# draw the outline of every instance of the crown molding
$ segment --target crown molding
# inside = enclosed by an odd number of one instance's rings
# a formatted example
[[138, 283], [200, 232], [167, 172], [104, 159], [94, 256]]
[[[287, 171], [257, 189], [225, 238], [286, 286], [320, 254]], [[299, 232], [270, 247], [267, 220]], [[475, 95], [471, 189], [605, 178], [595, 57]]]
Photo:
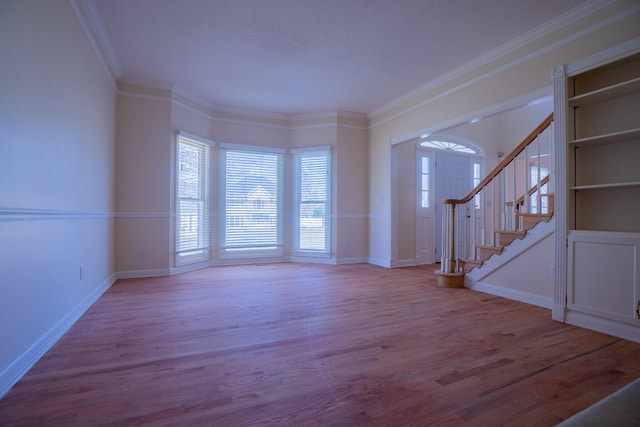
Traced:
[[[584, 72], [588, 70], [616, 60], [621, 57], [634, 54], [640, 51], [640, 36], [625, 42], [577, 61], [567, 64], [565, 73], [569, 76]], [[640, 5], [636, 8], [640, 11]]]
[[112, 42], [104, 25], [102, 18], [94, 0], [69, 0], [69, 3], [95, 52], [97, 57], [113, 87], [117, 88], [116, 82], [119, 80], [122, 74], [122, 69], [115, 53]]
[[539, 102], [543, 99], [552, 96], [554, 88], [550, 85], [494, 105], [459, 116], [441, 123], [416, 130], [390, 139], [390, 145], [396, 145], [420, 137], [426, 134], [430, 135], [445, 132], [453, 128], [480, 120], [501, 113], [517, 109], [527, 105], [532, 105]]
[[368, 122], [366, 114], [337, 110], [324, 112], [294, 115], [268, 112], [212, 104], [201, 98], [169, 82], [135, 77], [126, 77], [117, 82], [118, 95], [149, 100], [169, 102], [180, 107], [214, 121], [284, 129], [301, 129], [325, 127], [343, 127], [364, 130], [368, 130]]
[[[568, 11], [498, 47], [433, 80], [409, 92], [374, 110], [368, 114], [369, 119], [373, 122], [375, 118], [390, 112], [417, 98], [425, 95], [431, 91], [468, 73], [519, 50], [531, 43], [580, 19], [585, 17], [614, 2], [614, 0], [590, 0]], [[395, 114], [393, 118], [403, 114], [409, 110], [403, 110], [402, 112]], [[451, 90], [456, 90], [462, 87], [458, 87]], [[479, 78], [486, 78], [484, 75]]]
[[291, 115], [291, 129], [303, 129], [329, 127], [342, 127], [360, 130], [368, 130], [368, 120], [366, 114], [352, 112], [340, 110], [334, 110], [323, 112]]
[[618, 21], [640, 11], [640, 5], [636, 5], [605, 19], [597, 22], [584, 30], [573, 33], [567, 37], [545, 46], [504, 65], [493, 69], [486, 73], [424, 100], [376, 121], [372, 119], [368, 129], [371, 129], [431, 103], [435, 102], [467, 87], [474, 85], [481, 81], [502, 73], [510, 69], [558, 49], [563, 46], [613, 24]]

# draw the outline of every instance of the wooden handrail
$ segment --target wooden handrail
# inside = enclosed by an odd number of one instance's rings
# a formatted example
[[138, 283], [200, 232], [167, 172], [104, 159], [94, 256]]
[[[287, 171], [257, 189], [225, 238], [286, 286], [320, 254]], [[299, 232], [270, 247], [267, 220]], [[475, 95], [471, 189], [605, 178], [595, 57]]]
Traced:
[[[538, 188], [537, 184], [533, 186], [527, 191], [527, 195], [530, 196], [536, 192]], [[548, 183], [550, 175], [546, 175], [541, 181], [540, 179], [540, 186], [542, 186]], [[516, 206], [517, 206], [524, 203], [524, 199], [524, 195], [522, 196], [516, 200]]]
[[468, 195], [461, 199], [443, 199], [442, 204], [463, 204], [468, 202], [485, 187], [513, 160], [541, 133], [553, 122], [553, 112], [548, 117], [541, 122], [522, 142], [489, 173]]

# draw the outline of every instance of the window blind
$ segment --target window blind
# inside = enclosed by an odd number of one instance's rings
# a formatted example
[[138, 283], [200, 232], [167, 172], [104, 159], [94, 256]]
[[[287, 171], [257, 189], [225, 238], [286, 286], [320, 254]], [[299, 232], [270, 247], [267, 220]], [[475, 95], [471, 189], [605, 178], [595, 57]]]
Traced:
[[330, 182], [330, 151], [328, 149], [317, 151], [304, 151], [294, 153], [297, 204], [296, 209], [296, 250], [314, 252], [325, 253], [329, 252], [329, 226], [330, 212], [329, 208]]
[[223, 200], [224, 220], [222, 224], [222, 237], [221, 254], [227, 256], [238, 256], [273, 255], [282, 254], [282, 216], [281, 212], [282, 196], [282, 153], [255, 151], [224, 146], [221, 152], [223, 165]]
[[176, 251], [179, 261], [196, 258], [197, 259], [207, 258], [211, 239], [209, 217], [209, 179], [210, 149], [209, 145], [178, 134], [177, 173], [177, 228]]

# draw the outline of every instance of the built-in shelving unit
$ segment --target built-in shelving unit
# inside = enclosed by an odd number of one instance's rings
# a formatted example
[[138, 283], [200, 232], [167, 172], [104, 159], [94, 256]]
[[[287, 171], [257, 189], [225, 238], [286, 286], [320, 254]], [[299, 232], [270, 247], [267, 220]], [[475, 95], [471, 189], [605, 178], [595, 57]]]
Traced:
[[[554, 88], [557, 123], [556, 141], [559, 152], [557, 170], [564, 175], [558, 180], [563, 187], [558, 232], [556, 239], [558, 251], [566, 251], [566, 255], [557, 258], [566, 262], [566, 267], [558, 269], [566, 274], [556, 286], [556, 303], [562, 306], [562, 320], [600, 330], [640, 342], [640, 38], [629, 42], [624, 46], [554, 70]], [[554, 307], [554, 318], [558, 318], [558, 307]]]
[[571, 140], [570, 139], [569, 144], [573, 145], [578, 147], [591, 144], [603, 144], [627, 141], [627, 140], [640, 139], [640, 128], [635, 128], [616, 132], [583, 138]]
[[568, 99], [568, 103], [570, 107], [580, 107], [604, 102], [618, 97], [640, 92], [640, 77], [622, 82], [585, 93], [579, 95], [573, 96]]

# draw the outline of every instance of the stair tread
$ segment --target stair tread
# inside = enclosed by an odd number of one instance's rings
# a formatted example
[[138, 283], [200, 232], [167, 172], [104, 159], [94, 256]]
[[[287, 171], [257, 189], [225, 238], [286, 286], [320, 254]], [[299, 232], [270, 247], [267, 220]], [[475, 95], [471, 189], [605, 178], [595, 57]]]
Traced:
[[517, 215], [521, 216], [540, 217], [549, 217], [553, 216], [553, 213], [549, 212], [551, 213], [517, 213]]
[[523, 235], [522, 236], [526, 235], [526, 231], [518, 230], [496, 230], [496, 233], [507, 234]]
[[485, 246], [479, 245], [475, 247], [477, 248], [475, 249], [486, 250], [500, 253], [504, 248], [504, 246]]

